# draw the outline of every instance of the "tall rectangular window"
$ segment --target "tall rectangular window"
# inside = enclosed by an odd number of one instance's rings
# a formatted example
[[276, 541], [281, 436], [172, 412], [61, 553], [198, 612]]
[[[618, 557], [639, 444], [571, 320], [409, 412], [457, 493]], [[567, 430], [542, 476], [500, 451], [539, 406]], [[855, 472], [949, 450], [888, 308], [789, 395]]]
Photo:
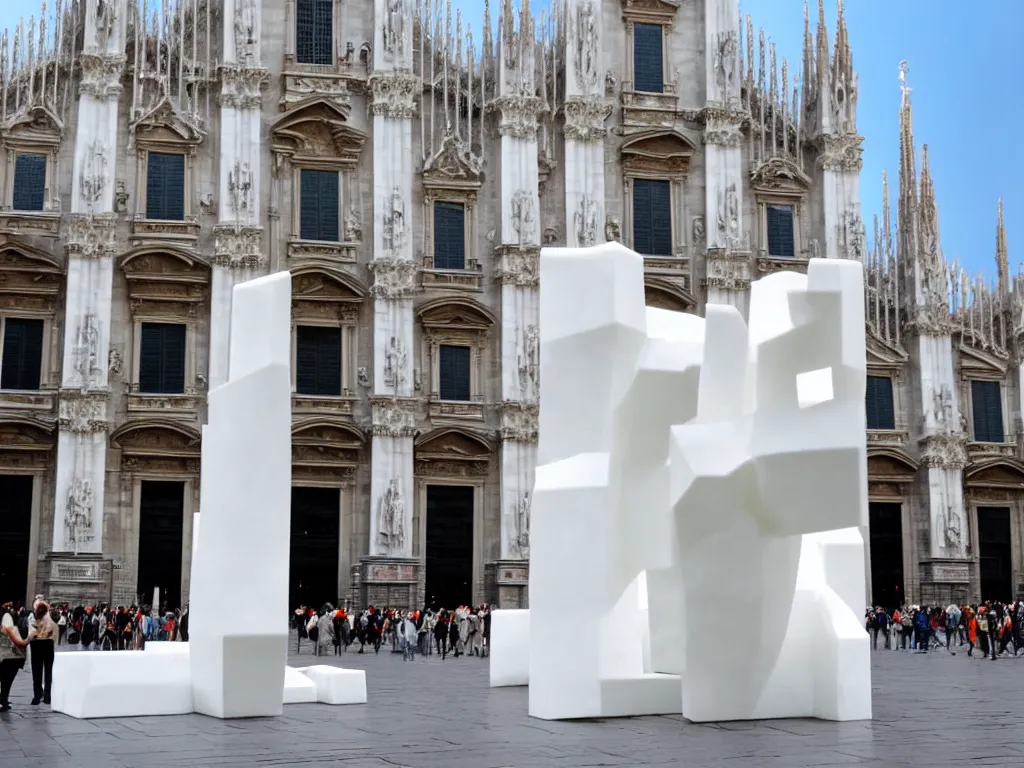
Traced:
[[447, 202], [434, 202], [434, 269], [465, 270], [465, 208], [463, 204]]
[[333, 0], [296, 0], [296, 61], [302, 64], [333, 65]]
[[296, 390], [299, 394], [319, 396], [341, 396], [341, 366], [342, 356], [341, 327], [309, 326], [296, 326]]
[[972, 405], [974, 428], [974, 441], [981, 442], [1000, 443], [1005, 442], [1000, 381], [980, 381], [976, 380], [971, 382]]
[[671, 186], [668, 180], [633, 179], [633, 249], [642, 255], [661, 256], [672, 256], [672, 243]]
[[180, 221], [184, 220], [185, 182], [185, 155], [149, 152], [147, 164], [146, 218], [153, 220]]
[[12, 206], [15, 211], [43, 211], [45, 199], [46, 167], [47, 161], [46, 155], [24, 154], [18, 154], [15, 163]]
[[634, 90], [639, 92], [656, 93], [664, 93], [664, 30], [662, 25], [637, 23], [633, 28], [633, 46]]
[[867, 430], [895, 430], [895, 417], [892, 378], [888, 377], [875, 376], [867, 375], [866, 404]]
[[766, 220], [768, 255], [780, 257], [795, 257], [794, 217], [794, 211], [792, 206], [780, 205], [766, 205]]
[[334, 242], [339, 242], [339, 173], [335, 171], [309, 170], [301, 170], [300, 211], [300, 239]]
[[471, 400], [470, 371], [471, 348], [466, 346], [440, 345], [439, 350], [439, 396], [441, 400], [452, 401], [467, 401]]
[[0, 390], [36, 390], [40, 389], [44, 323], [39, 319], [8, 318], [4, 322], [3, 347], [0, 359]]
[[185, 324], [153, 323], [143, 322], [141, 326], [141, 333], [139, 367], [139, 392], [149, 394], [184, 394], [185, 384], [186, 330]]

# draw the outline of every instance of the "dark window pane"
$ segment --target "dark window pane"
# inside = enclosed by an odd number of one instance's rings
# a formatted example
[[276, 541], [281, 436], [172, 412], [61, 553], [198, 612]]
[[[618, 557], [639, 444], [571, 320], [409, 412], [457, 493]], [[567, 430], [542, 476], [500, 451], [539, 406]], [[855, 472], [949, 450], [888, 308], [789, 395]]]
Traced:
[[177, 221], [184, 220], [184, 199], [185, 195], [184, 182], [184, 155], [148, 152], [147, 179], [146, 219]]
[[434, 206], [434, 269], [465, 270], [465, 210], [462, 204], [443, 202], [437, 202]]
[[794, 232], [794, 223], [793, 208], [789, 206], [767, 205], [767, 226], [768, 256], [795, 257]]
[[296, 391], [300, 394], [326, 396], [341, 396], [341, 331], [340, 327], [298, 326], [296, 330]]
[[441, 400], [458, 401], [470, 401], [470, 347], [443, 345], [439, 349], [439, 396]]
[[44, 207], [46, 163], [46, 155], [17, 155], [15, 166], [12, 208], [17, 211], [42, 211]]
[[664, 88], [663, 71], [663, 48], [664, 34], [662, 25], [644, 24], [635, 24], [633, 36], [634, 52], [634, 90], [642, 92], [657, 93], [662, 93]]
[[186, 343], [186, 326], [182, 324], [142, 323], [141, 333], [139, 373], [139, 389], [140, 393], [163, 394], [184, 394]]
[[867, 429], [890, 430], [895, 429], [895, 419], [892, 380], [888, 377], [867, 376], [866, 401]]
[[339, 242], [339, 174], [335, 171], [301, 170], [300, 208], [300, 237], [304, 240], [313, 240]]
[[643, 255], [672, 256], [672, 234], [671, 191], [670, 184], [667, 180], [635, 179], [633, 183], [633, 246], [635, 251]]
[[5, 319], [2, 358], [0, 362], [0, 390], [38, 390], [40, 386], [42, 358], [43, 332], [44, 324], [42, 320], [9, 317]]
[[999, 443], [1004, 442], [1005, 438], [1003, 420], [1000, 382], [994, 381], [972, 381], [972, 406], [974, 425], [974, 440], [978, 442], [990, 442]]
[[298, 63], [324, 65], [331, 65], [333, 57], [333, 0], [296, 0], [296, 59]]

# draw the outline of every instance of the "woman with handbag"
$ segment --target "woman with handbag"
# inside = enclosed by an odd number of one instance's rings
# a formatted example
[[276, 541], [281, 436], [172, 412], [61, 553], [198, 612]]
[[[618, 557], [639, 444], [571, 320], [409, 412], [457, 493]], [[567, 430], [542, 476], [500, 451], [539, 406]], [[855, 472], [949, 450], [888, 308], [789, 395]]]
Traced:
[[7, 603], [0, 607], [0, 670], [0, 712], [10, 711], [9, 695], [18, 671], [23, 668], [25, 661], [25, 649], [29, 642], [22, 638], [14, 620], [11, 603]]

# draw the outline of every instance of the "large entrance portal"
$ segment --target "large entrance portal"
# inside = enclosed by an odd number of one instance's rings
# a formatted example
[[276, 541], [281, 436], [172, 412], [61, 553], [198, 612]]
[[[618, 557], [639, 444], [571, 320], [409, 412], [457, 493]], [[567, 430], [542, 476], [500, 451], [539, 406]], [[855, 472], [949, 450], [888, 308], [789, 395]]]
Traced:
[[1009, 602], [1013, 599], [1012, 580], [1012, 552], [1010, 518], [1010, 509], [1005, 507], [979, 507], [977, 511], [978, 529], [981, 599], [994, 601]]
[[28, 598], [28, 570], [30, 553], [31, 515], [33, 475], [0, 475], [0, 604], [5, 602], [24, 603]]
[[181, 593], [183, 544], [184, 481], [141, 481], [140, 518], [137, 591], [143, 605], [151, 605], [154, 595], [154, 587], [160, 587], [160, 603], [172, 610], [181, 606]]
[[901, 503], [871, 502], [869, 506], [869, 535], [871, 566], [872, 606], [881, 606], [891, 611], [904, 603], [902, 508]]
[[327, 602], [335, 604], [339, 601], [340, 495], [338, 488], [300, 487], [292, 487], [289, 586], [289, 605], [293, 609], [301, 605], [318, 608]]
[[425, 566], [426, 570], [426, 602], [428, 606], [451, 609], [471, 604], [473, 596], [473, 545], [474, 487], [455, 485], [428, 485], [427, 489]]

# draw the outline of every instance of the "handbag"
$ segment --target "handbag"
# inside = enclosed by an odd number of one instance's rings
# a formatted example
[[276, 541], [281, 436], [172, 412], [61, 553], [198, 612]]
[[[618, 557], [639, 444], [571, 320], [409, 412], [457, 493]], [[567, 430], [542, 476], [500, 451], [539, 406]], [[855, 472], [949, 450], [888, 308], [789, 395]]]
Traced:
[[13, 660], [24, 660], [26, 656], [25, 648], [16, 645], [5, 632], [0, 631], [0, 661]]

